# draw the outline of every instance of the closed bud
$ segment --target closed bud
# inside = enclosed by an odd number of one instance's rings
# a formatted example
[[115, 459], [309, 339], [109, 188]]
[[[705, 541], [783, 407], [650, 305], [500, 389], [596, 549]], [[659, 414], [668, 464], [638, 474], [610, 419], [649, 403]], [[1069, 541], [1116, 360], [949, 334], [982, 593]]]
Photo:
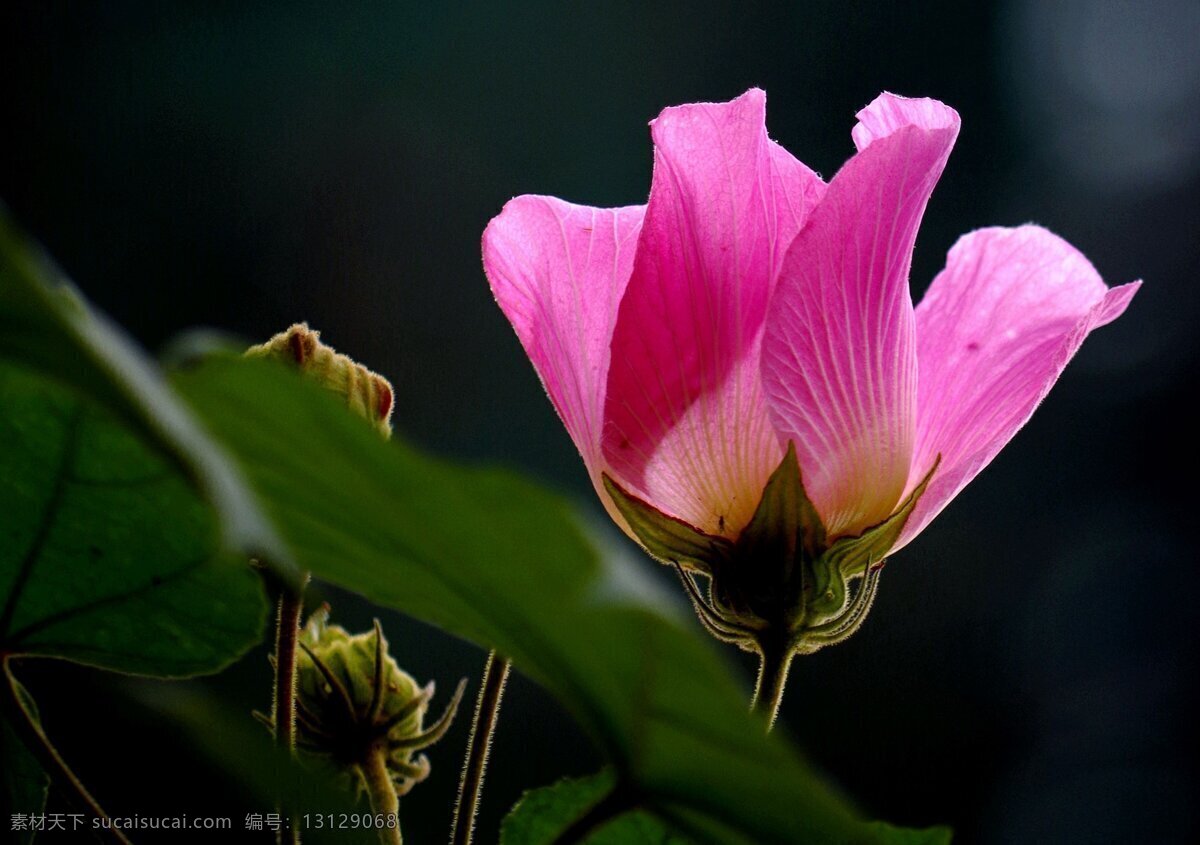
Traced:
[[440, 740], [452, 723], [467, 682], [463, 678], [445, 711], [432, 725], [424, 723], [435, 689], [433, 681], [422, 687], [392, 659], [378, 619], [371, 631], [352, 635], [340, 626], [328, 624], [328, 606], [313, 613], [298, 640], [296, 695], [296, 725], [297, 749], [306, 754], [323, 759], [352, 779], [359, 790], [368, 791], [367, 773], [372, 759], [383, 758], [397, 795], [402, 795], [429, 775], [430, 763], [422, 751]]
[[344, 399], [351, 410], [368, 420], [386, 437], [390, 437], [392, 429], [390, 420], [393, 406], [393, 389], [388, 380], [320, 341], [320, 332], [308, 328], [307, 323], [298, 323], [272, 337], [267, 342], [253, 346], [244, 353], [249, 357], [271, 358], [294, 364], [324, 387]]

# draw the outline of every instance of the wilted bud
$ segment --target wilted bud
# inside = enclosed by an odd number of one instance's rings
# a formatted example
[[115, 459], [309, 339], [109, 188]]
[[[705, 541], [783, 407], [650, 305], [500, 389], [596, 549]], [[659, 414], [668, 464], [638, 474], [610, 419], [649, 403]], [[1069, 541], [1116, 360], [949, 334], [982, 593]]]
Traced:
[[386, 436], [390, 436], [392, 430], [390, 420], [393, 404], [393, 390], [388, 380], [321, 342], [319, 332], [309, 328], [306, 323], [297, 323], [264, 343], [253, 346], [244, 353], [250, 357], [266, 357], [293, 363], [329, 390], [344, 398], [351, 409], [368, 420]]
[[352, 778], [360, 790], [367, 790], [366, 774], [373, 759], [383, 758], [397, 795], [402, 795], [428, 776], [431, 767], [426, 755], [417, 753], [440, 740], [452, 723], [467, 682], [462, 680], [442, 716], [428, 728], [423, 724], [435, 688], [433, 681], [422, 687], [389, 656], [387, 644], [377, 619], [372, 631], [352, 635], [340, 626], [327, 624], [328, 606], [314, 612], [300, 635], [296, 687], [296, 733], [298, 750], [321, 757]]

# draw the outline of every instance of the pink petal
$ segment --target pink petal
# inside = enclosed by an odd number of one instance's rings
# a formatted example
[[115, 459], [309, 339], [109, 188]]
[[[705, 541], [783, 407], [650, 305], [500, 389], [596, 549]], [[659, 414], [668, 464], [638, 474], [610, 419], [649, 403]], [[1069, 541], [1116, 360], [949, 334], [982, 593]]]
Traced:
[[959, 118], [953, 110], [934, 100], [909, 100], [884, 93], [860, 113], [852, 135], [859, 151], [834, 177], [809, 223], [787, 251], [778, 287], [768, 313], [762, 360], [763, 383], [773, 422], [783, 438], [795, 441], [807, 491], [832, 536], [853, 534], [888, 517], [904, 491], [908, 479], [915, 432], [916, 345], [908, 276], [916, 233], [927, 202], [958, 134]]
[[965, 235], [949, 252], [946, 268], [939, 274], [916, 310], [919, 371], [917, 440], [910, 482], [913, 487], [941, 454], [940, 466], [906, 524], [897, 550], [919, 533], [972, 478], [981, 471], [1028, 420], [1090, 331], [1121, 316], [1141, 282], [1108, 289], [1087, 259], [1061, 238], [1039, 227], [1030, 225], [1012, 229], [991, 227]]
[[604, 455], [625, 485], [659, 509], [713, 533], [733, 534], [749, 519], [767, 478], [784, 455], [765, 413], [757, 362], [764, 316], [784, 249], [802, 226], [824, 187], [817, 176], [768, 138], [765, 127], [765, 94], [755, 89], [729, 103], [688, 105], [666, 109], [651, 125], [656, 148], [653, 183], [633, 274], [616, 323], [605, 413]]
[[609, 350], [617, 310], [631, 273], [637, 239], [644, 213], [644, 206], [604, 209], [574, 205], [555, 198], [525, 195], [511, 200], [488, 226], [483, 235], [483, 265], [498, 303], [509, 319], [594, 479], [599, 484], [601, 422], [609, 363]]

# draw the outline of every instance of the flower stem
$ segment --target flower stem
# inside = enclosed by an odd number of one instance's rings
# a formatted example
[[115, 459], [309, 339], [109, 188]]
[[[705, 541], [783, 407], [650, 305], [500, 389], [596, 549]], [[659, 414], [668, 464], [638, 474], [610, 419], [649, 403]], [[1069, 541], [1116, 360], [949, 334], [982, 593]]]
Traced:
[[[284, 585], [278, 603], [275, 648], [275, 670], [272, 713], [276, 745], [290, 754], [294, 752], [295, 740], [296, 705], [295, 700], [297, 645], [304, 602], [303, 594], [310, 576], [305, 572], [296, 586]], [[299, 845], [301, 838], [299, 825], [294, 821], [288, 830], [281, 829], [277, 835], [277, 842], [281, 845], [289, 841], [294, 845]]]
[[42, 767], [58, 785], [72, 792], [79, 802], [97, 818], [110, 823], [102, 825], [103, 832], [122, 845], [130, 845], [129, 841], [121, 831], [113, 827], [106, 813], [63, 759], [44, 731], [37, 716], [32, 712], [26, 695], [22, 695], [21, 687], [12, 670], [10, 657], [6, 656], [2, 660], [4, 678], [0, 691], [0, 706], [29, 749], [37, 758]]
[[484, 671], [481, 687], [468, 744], [451, 833], [451, 845], [470, 845], [472, 838], [493, 734], [498, 717], [502, 698], [511, 663], [492, 651], [488, 656]]
[[751, 712], [761, 714], [767, 718], [767, 732], [771, 730], [775, 722], [783, 696], [793, 653], [790, 643], [764, 636], [757, 644], [760, 658], [760, 667], [753, 699], [751, 705]]
[[390, 828], [386, 823], [378, 827], [380, 845], [402, 845], [403, 839], [398, 819], [399, 801], [393, 780], [387, 764], [388, 750], [385, 743], [380, 743], [371, 749], [361, 766], [373, 815], [389, 816], [396, 819], [396, 824]]

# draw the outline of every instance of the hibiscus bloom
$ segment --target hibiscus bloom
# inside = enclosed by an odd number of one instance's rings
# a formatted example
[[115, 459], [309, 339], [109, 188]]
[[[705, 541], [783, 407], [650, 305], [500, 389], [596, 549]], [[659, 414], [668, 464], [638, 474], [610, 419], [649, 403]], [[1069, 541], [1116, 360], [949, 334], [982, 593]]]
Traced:
[[[907, 280], [919, 222], [959, 131], [958, 113], [938, 101], [883, 94], [860, 112], [851, 134], [857, 151], [828, 183], [767, 137], [764, 92], [753, 89], [732, 102], [668, 107], [652, 124], [654, 177], [647, 205], [605, 209], [576, 205], [548, 196], [517, 196], [490, 223], [483, 236], [484, 267], [493, 290], [585, 462], [599, 496], [619, 525], [657, 557], [713, 579], [708, 601], [684, 578], [710, 631], [762, 651], [763, 629], [789, 627], [780, 648], [790, 656], [812, 630], [844, 632], [846, 614], [866, 612], [843, 588], [822, 593], [832, 604], [814, 615], [811, 597], [796, 595], [762, 606], [767, 593], [812, 591], [813, 584], [870, 576], [884, 557], [909, 543], [1023, 426], [1089, 332], [1121, 315], [1140, 283], [1109, 289], [1085, 257], [1058, 236], [1036, 226], [981, 229], [961, 237], [920, 304], [914, 309]], [[784, 523], [783, 564], [738, 552], [752, 534], [760, 551], [766, 524]], [[813, 572], [811, 562], [865, 538], [862, 554], [842, 554], [835, 573]], [[812, 636], [811, 648], [839, 638]], [[796, 577], [796, 555], [810, 561]]]

